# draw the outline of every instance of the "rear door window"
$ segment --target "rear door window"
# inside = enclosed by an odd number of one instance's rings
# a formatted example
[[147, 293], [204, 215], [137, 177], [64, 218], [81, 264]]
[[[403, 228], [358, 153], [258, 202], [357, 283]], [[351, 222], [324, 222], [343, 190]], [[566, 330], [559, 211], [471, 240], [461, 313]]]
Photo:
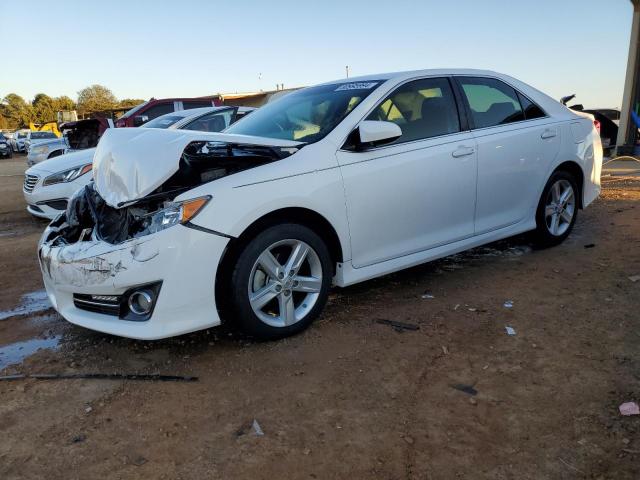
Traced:
[[392, 93], [368, 116], [367, 120], [389, 121], [397, 124], [402, 129], [402, 136], [392, 143], [401, 143], [413, 141], [459, 132], [460, 126], [454, 95], [449, 82], [447, 78], [429, 78], [412, 81], [400, 86]]
[[507, 124], [524, 120], [525, 116], [516, 91], [511, 87], [503, 82], [496, 79], [477, 77], [457, 77], [469, 105], [473, 122], [475, 128], [484, 128]]

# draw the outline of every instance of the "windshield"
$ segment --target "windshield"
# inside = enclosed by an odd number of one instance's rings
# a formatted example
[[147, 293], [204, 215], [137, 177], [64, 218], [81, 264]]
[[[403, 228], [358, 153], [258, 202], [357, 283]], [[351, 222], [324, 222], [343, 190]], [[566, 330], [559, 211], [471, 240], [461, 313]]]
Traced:
[[41, 139], [52, 138], [56, 138], [56, 137], [53, 133], [49, 132], [31, 132], [31, 139]]
[[141, 126], [141, 128], [156, 128], [165, 129], [185, 118], [186, 115], [164, 115], [148, 122]]
[[293, 92], [272, 103], [269, 103], [227, 129], [225, 133], [239, 134], [299, 141], [309, 143], [318, 141], [329, 133], [365, 98], [382, 82], [379, 81], [369, 81], [365, 82], [350, 82], [312, 87]]

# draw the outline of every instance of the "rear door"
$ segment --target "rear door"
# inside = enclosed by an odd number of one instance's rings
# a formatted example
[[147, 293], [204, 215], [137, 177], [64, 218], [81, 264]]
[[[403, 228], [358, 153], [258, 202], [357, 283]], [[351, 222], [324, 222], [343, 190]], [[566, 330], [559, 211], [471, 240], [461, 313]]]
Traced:
[[475, 140], [477, 144], [478, 164], [477, 198], [475, 220], [475, 231], [476, 235], [513, 225], [534, 215], [540, 190], [545, 181], [549, 166], [559, 151], [561, 130], [558, 124], [529, 99], [509, 85], [497, 78], [456, 76], [462, 93]]
[[473, 137], [461, 124], [452, 87], [448, 78], [423, 78], [402, 84], [372, 110], [365, 119], [395, 122], [402, 130], [402, 136], [392, 143], [362, 151], [338, 150], [337, 155], [343, 176], [352, 246], [352, 263], [357, 268], [414, 253], [472, 236], [474, 229], [474, 210], [476, 195], [476, 157]]

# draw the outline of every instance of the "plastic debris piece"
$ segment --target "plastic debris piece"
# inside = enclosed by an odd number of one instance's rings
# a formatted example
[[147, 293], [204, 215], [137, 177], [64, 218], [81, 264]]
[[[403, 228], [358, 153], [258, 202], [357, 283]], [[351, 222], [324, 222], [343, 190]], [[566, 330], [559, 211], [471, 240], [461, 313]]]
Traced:
[[478, 310], [475, 308], [468, 308], [468, 311], [472, 312], [476, 312]]
[[508, 300], [504, 302], [503, 306], [506, 308], [513, 308], [513, 302], [512, 300]]
[[444, 355], [448, 355], [449, 353], [448, 347], [446, 346], [442, 346], [442, 350]]
[[430, 294], [426, 294], [426, 293], [421, 296], [422, 299], [433, 299], [435, 298], [434, 295]]
[[456, 311], [457, 311], [460, 306], [460, 304], [457, 304], [455, 305], [453, 310]]
[[628, 277], [630, 281], [635, 282], [640, 281], [640, 275], [633, 275]]
[[623, 416], [640, 415], [640, 409], [639, 405], [635, 402], [625, 402], [619, 406], [619, 410], [620, 412]]
[[507, 334], [511, 336], [516, 335], [516, 333], [515, 329], [509, 326], [507, 326], [505, 327]]
[[254, 419], [252, 425], [253, 430], [256, 436], [264, 436], [264, 433], [256, 419]]
[[455, 384], [450, 386], [455, 389], [474, 396], [478, 394], [478, 391], [472, 386], [474, 385], [459, 384]]

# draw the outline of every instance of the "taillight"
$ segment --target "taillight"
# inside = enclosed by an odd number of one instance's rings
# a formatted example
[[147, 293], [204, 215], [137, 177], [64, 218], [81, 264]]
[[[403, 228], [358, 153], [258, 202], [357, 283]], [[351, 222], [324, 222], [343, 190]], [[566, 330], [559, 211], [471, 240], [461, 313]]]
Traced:
[[593, 122], [596, 129], [598, 133], [599, 135], [601, 131], [601, 125], [600, 121], [596, 120], [593, 121]]

